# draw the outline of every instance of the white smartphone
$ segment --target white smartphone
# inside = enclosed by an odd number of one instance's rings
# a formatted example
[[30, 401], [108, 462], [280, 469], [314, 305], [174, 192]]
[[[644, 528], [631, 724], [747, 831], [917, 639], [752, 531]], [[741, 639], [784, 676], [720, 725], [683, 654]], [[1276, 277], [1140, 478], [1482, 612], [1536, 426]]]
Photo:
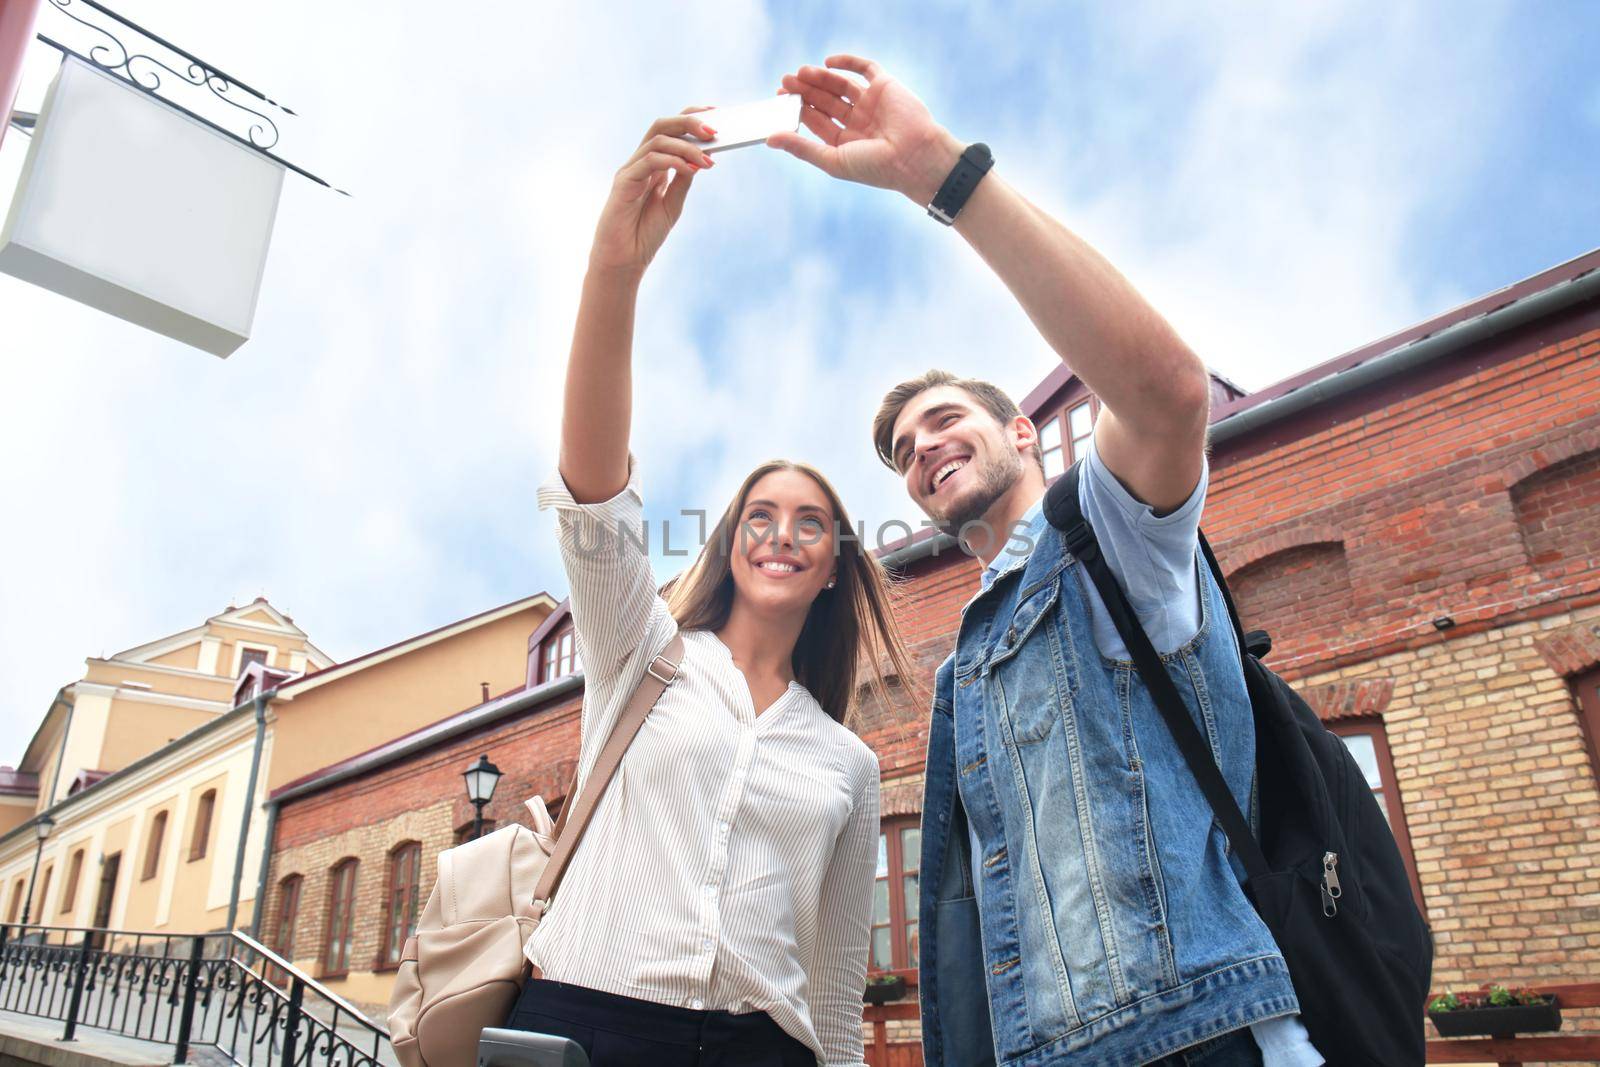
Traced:
[[694, 116], [718, 132], [711, 142], [700, 142], [700, 146], [707, 154], [764, 142], [772, 133], [798, 130], [803, 99], [797, 94], [784, 94], [751, 103], [728, 107], [721, 107], [698, 113]]

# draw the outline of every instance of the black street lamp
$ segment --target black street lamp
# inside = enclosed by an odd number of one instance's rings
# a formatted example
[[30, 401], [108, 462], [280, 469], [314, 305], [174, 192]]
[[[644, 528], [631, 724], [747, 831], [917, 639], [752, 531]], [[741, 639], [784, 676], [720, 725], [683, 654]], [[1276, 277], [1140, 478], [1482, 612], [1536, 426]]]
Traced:
[[481, 836], [483, 824], [483, 809], [490, 801], [502, 772], [488, 760], [487, 755], [480, 755], [480, 759], [463, 773], [469, 799], [476, 809], [473, 836], [473, 840]]
[[31, 913], [31, 904], [44, 844], [54, 827], [54, 821], [49, 815], [42, 815], [35, 822], [37, 842], [35, 861], [31, 875], [21, 922], [24, 927], [28, 925]]

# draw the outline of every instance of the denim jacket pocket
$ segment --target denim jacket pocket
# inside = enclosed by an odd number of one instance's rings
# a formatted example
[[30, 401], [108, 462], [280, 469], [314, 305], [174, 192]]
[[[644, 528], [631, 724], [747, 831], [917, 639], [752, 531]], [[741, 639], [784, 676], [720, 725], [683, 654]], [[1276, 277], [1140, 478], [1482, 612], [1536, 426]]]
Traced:
[[1005, 721], [1004, 732], [1015, 745], [1031, 744], [1047, 738], [1075, 688], [1076, 662], [1070, 648], [1070, 635], [1057, 619], [1061, 585], [1059, 574], [1025, 592], [1004, 631], [999, 633], [984, 666], [995, 711]]

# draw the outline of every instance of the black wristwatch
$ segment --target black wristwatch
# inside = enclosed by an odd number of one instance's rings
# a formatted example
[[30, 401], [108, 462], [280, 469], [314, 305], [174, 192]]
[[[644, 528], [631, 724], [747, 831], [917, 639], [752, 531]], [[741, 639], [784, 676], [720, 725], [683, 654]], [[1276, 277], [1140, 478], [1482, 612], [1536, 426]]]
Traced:
[[988, 146], [982, 143], [975, 143], [968, 146], [928, 206], [928, 214], [945, 225], [952, 225], [957, 215], [964, 206], [981, 179], [993, 166], [993, 158]]

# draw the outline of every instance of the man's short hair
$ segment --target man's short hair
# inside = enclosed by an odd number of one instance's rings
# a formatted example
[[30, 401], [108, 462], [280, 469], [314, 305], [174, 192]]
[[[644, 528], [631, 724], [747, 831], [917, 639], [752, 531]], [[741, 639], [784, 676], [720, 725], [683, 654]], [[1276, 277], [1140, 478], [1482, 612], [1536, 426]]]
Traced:
[[[873, 421], [873, 442], [881, 461], [890, 468], [898, 471], [893, 454], [893, 436], [895, 423], [905, 406], [924, 391], [940, 386], [953, 386], [966, 392], [1003, 427], [1022, 413], [1010, 396], [994, 384], [978, 379], [962, 378], [941, 369], [932, 369], [917, 377], [900, 383], [886, 393]], [[1030, 452], [1034, 461], [1043, 472], [1042, 453], [1036, 441]]]

